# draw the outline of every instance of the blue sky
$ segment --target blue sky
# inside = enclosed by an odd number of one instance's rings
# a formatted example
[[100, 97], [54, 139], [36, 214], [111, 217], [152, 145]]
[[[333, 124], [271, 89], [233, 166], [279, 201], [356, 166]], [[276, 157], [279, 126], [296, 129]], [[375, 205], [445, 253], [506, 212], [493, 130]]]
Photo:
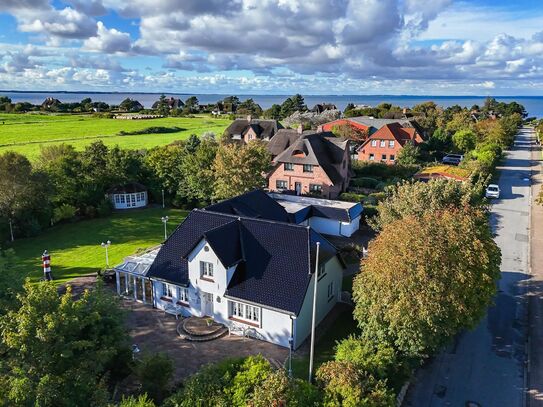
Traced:
[[0, 5], [0, 89], [33, 90], [74, 90], [221, 93], [286, 94], [297, 92], [310, 94], [519, 95], [541, 95], [543, 79], [543, 5], [537, 0], [504, 1], [404, 0], [125, 0], [1, 0]]

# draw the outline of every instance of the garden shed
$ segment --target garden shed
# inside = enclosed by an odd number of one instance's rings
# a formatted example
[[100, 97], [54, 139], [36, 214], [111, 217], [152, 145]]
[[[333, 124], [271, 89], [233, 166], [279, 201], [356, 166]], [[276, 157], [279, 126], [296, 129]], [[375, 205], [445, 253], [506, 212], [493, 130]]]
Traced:
[[133, 182], [135, 183], [130, 183], [113, 187], [106, 192], [113, 205], [114, 209], [121, 209], [139, 208], [147, 206], [148, 202], [148, 190], [143, 184]]

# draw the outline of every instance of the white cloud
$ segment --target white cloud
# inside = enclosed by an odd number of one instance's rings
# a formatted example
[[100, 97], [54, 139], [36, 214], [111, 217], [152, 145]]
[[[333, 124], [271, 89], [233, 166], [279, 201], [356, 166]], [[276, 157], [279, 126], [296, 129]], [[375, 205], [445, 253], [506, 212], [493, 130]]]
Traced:
[[115, 29], [107, 29], [100, 20], [97, 24], [97, 35], [89, 38], [84, 41], [83, 48], [87, 50], [101, 52], [109, 54], [120, 52], [128, 52], [131, 48], [131, 42], [130, 35], [127, 33], [121, 32]]

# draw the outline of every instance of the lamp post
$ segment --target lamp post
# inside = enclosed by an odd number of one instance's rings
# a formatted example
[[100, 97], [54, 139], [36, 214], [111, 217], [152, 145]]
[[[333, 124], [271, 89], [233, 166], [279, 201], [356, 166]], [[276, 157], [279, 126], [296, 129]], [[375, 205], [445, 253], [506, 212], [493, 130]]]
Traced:
[[111, 241], [109, 240], [108, 239], [106, 243], [102, 242], [101, 245], [101, 247], [105, 248], [106, 264], [106, 269], [110, 268], [109, 267], [108, 249], [111, 244]]
[[165, 206], [165, 200], [164, 189], [162, 189], [162, 207], [164, 210]]
[[289, 341], [289, 365], [288, 374], [289, 378], [292, 378], [292, 350], [294, 337], [290, 337], [288, 341]]
[[169, 217], [167, 216], [163, 216], [161, 219], [164, 224], [164, 240], [168, 239], [167, 238], [167, 223], [169, 219]]
[[316, 315], [317, 295], [317, 287], [319, 263], [319, 256], [320, 242], [316, 242], [316, 258], [315, 262], [314, 283], [313, 297], [312, 312], [311, 337], [310, 348], [309, 373], [309, 383], [312, 382], [314, 347]]

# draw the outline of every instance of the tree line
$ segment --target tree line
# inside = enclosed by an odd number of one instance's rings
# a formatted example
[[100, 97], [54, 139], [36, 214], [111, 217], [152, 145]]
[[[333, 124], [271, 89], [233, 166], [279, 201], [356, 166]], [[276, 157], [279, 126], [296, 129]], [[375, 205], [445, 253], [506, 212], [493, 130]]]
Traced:
[[266, 186], [264, 174], [270, 170], [271, 158], [263, 142], [255, 141], [245, 145], [217, 141], [212, 134], [200, 138], [194, 135], [185, 140], [147, 150], [131, 150], [107, 146], [101, 141], [94, 142], [81, 151], [68, 144], [53, 145], [42, 148], [39, 158], [32, 164], [26, 157], [14, 152], [6, 152], [0, 156], [0, 231], [3, 241], [16, 237], [36, 235], [44, 228], [56, 223], [108, 215], [113, 208], [106, 194], [111, 187], [134, 182], [143, 183], [148, 189], [151, 203], [161, 203], [163, 190], [167, 205], [190, 208], [207, 205], [213, 201], [228, 198], [258, 187]]

